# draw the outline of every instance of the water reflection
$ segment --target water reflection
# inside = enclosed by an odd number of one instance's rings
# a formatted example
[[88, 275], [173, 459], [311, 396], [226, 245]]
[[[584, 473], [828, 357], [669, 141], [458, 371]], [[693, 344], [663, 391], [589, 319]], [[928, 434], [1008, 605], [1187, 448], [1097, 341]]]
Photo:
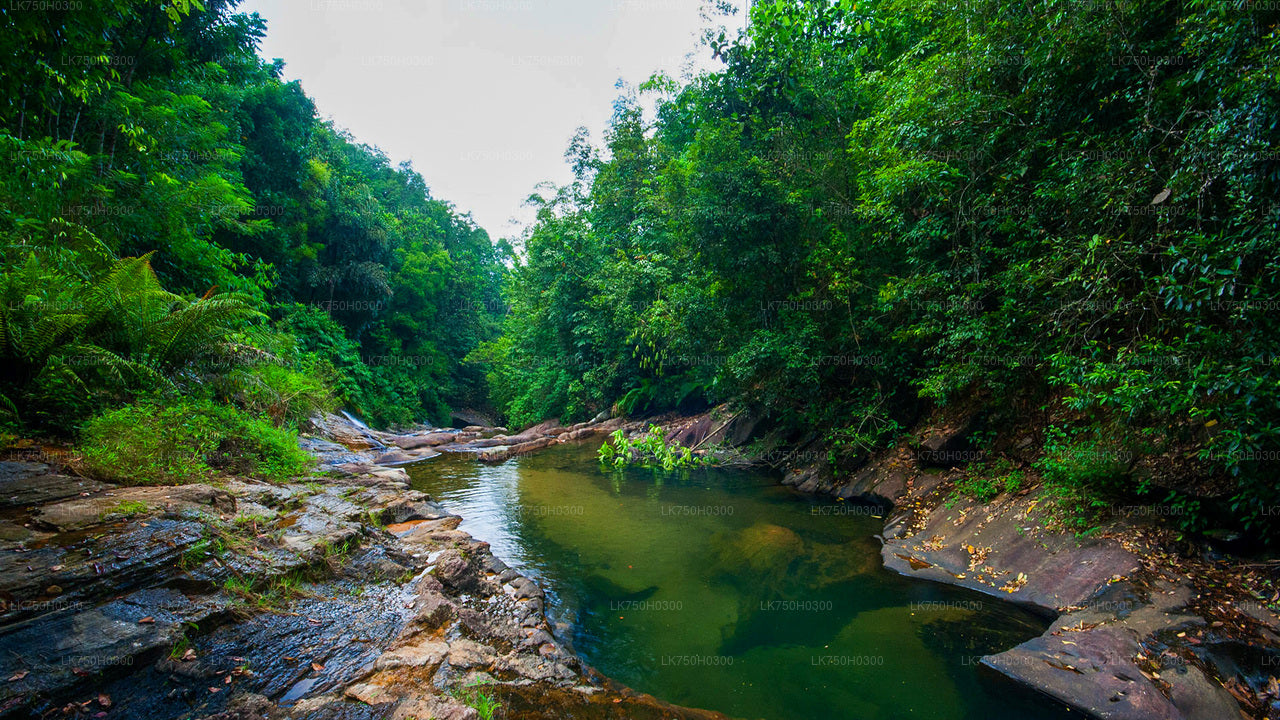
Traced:
[[498, 556], [540, 582], [549, 594], [551, 618], [589, 663], [622, 682], [672, 702], [718, 710], [732, 716], [784, 720], [815, 718], [985, 720], [1071, 717], [1037, 700], [1008, 698], [1009, 684], [984, 676], [975, 663], [981, 655], [1006, 648], [1043, 632], [1045, 622], [1015, 607], [959, 589], [905, 579], [882, 568], [874, 535], [883, 521], [844, 505], [808, 498], [780, 485], [769, 474], [709, 469], [662, 477], [649, 471], [601, 472], [591, 447], [564, 446], [490, 468], [465, 457], [446, 455], [409, 468], [415, 484], [464, 517], [461, 528], [489, 543]]

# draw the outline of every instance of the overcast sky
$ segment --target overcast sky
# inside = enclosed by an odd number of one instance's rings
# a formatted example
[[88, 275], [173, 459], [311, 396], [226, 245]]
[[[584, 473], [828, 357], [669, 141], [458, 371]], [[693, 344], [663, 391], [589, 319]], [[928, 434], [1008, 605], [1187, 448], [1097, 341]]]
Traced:
[[699, 47], [701, 0], [245, 0], [240, 11], [259, 13], [269, 24], [261, 55], [286, 61], [285, 79], [299, 79], [322, 113], [362, 141], [382, 148], [395, 164], [406, 159], [424, 176], [435, 197], [451, 201], [497, 239], [520, 233], [512, 218], [528, 223], [532, 213], [521, 205], [541, 180], [563, 182], [571, 176], [562, 157], [575, 128], [586, 125], [597, 143], [611, 113], [618, 79], [637, 85], [660, 68], [678, 79], [693, 52], [698, 67], [713, 66], [708, 50]]

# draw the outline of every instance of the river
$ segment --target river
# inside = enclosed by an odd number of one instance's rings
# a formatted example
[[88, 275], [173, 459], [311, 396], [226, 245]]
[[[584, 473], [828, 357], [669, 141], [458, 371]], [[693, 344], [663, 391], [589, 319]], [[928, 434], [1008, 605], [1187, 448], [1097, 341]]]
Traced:
[[1012, 604], [957, 588], [902, 577], [881, 567], [877, 539], [882, 523], [874, 507], [811, 497], [780, 485], [775, 473], [708, 468], [669, 473], [647, 470], [605, 471], [595, 459], [595, 445], [565, 445], [489, 467], [466, 455], [447, 454], [408, 467], [413, 483], [465, 518], [460, 528], [491, 544], [494, 554], [541, 584], [548, 596], [548, 613], [562, 636], [595, 668], [620, 682], [673, 703], [716, 710], [738, 718], [862, 720], [1050, 720], [1077, 717], [978, 666], [979, 658], [1041, 634], [1049, 621]]

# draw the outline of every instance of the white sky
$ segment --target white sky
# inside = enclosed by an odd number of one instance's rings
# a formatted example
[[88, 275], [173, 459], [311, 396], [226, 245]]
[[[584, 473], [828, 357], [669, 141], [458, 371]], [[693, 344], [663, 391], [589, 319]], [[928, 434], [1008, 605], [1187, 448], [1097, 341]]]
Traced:
[[365, 143], [381, 147], [395, 164], [408, 159], [425, 178], [434, 196], [452, 202], [496, 238], [516, 236], [533, 213], [521, 205], [540, 181], [566, 182], [571, 176], [563, 156], [575, 128], [586, 125], [597, 145], [611, 115], [619, 78], [637, 86], [659, 69], [678, 79], [692, 50], [698, 67], [713, 67], [709, 50], [699, 47], [699, 0], [245, 0], [238, 10], [259, 13], [269, 24], [260, 55], [285, 60], [285, 79], [298, 79], [321, 113]]

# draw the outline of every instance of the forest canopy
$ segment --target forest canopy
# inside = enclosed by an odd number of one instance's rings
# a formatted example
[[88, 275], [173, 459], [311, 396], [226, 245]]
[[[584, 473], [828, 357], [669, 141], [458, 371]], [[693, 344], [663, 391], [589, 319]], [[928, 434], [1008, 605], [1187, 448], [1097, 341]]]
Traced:
[[281, 80], [282, 64], [262, 62], [256, 52], [266, 28], [259, 16], [235, 12], [236, 2], [118, 0], [94, 4], [94, 11], [9, 8], [1, 11], [0, 134], [0, 294], [0, 343], [7, 372], [0, 381], [0, 410], [11, 431], [75, 433], [86, 418], [143, 399], [188, 397], [226, 403], [289, 425], [318, 409], [348, 408], [377, 424], [448, 421], [450, 408], [484, 404], [483, 370], [460, 359], [497, 331], [503, 251], [464, 214], [432, 196], [423, 177], [321, 119], [298, 83]]
[[0, 9], [0, 90], [0, 346], [8, 372], [0, 380], [0, 412], [9, 435], [97, 433], [139, 415], [133, 408], [180, 403], [211, 419], [227, 405], [250, 421], [293, 428], [317, 410], [347, 408], [376, 424], [445, 423], [457, 407], [490, 408], [511, 425], [740, 403], [759, 409], [796, 439], [817, 428], [837, 470], [849, 471], [937, 408], [963, 408], [984, 418], [975, 446], [1018, 426], [1034, 430], [1045, 449], [1037, 469], [1086, 506], [1095, 495], [1115, 494], [1174, 505], [1187, 525], [1265, 525], [1280, 502], [1268, 465], [1280, 450], [1278, 130], [1279, 12], [1268, 4], [1206, 0], [761, 0], [743, 34], [709, 32], [705, 49], [721, 66], [679, 81], [660, 75], [624, 92], [599, 143], [580, 130], [566, 150], [574, 180], [536, 192], [537, 221], [515, 245], [493, 241], [464, 214], [432, 196], [422, 175], [321, 120], [302, 88], [256, 54], [266, 25], [227, 0], [104, 0], [93, 11]]
[[539, 216], [508, 284], [504, 333], [477, 354], [491, 363], [490, 392], [517, 424], [551, 416], [584, 418], [615, 403], [621, 411], [658, 410], [743, 399], [796, 428], [821, 428], [843, 466], [889, 444], [930, 408], [964, 406], [987, 416], [989, 432], [1032, 426], [1045, 443], [1044, 474], [1064, 478], [1071, 492], [1112, 492], [1175, 504], [1188, 523], [1210, 522], [1202, 497], [1239, 522], [1262, 524], [1280, 499], [1269, 468], [1280, 432], [1277, 292], [1280, 288], [1280, 176], [1278, 11], [1268, 4], [1201, 0], [1036, 0], [760, 0], [745, 35], [707, 38], [724, 68], [680, 83], [659, 75], [621, 98], [600, 145], [579, 134], [567, 152], [576, 180], [539, 196]]

